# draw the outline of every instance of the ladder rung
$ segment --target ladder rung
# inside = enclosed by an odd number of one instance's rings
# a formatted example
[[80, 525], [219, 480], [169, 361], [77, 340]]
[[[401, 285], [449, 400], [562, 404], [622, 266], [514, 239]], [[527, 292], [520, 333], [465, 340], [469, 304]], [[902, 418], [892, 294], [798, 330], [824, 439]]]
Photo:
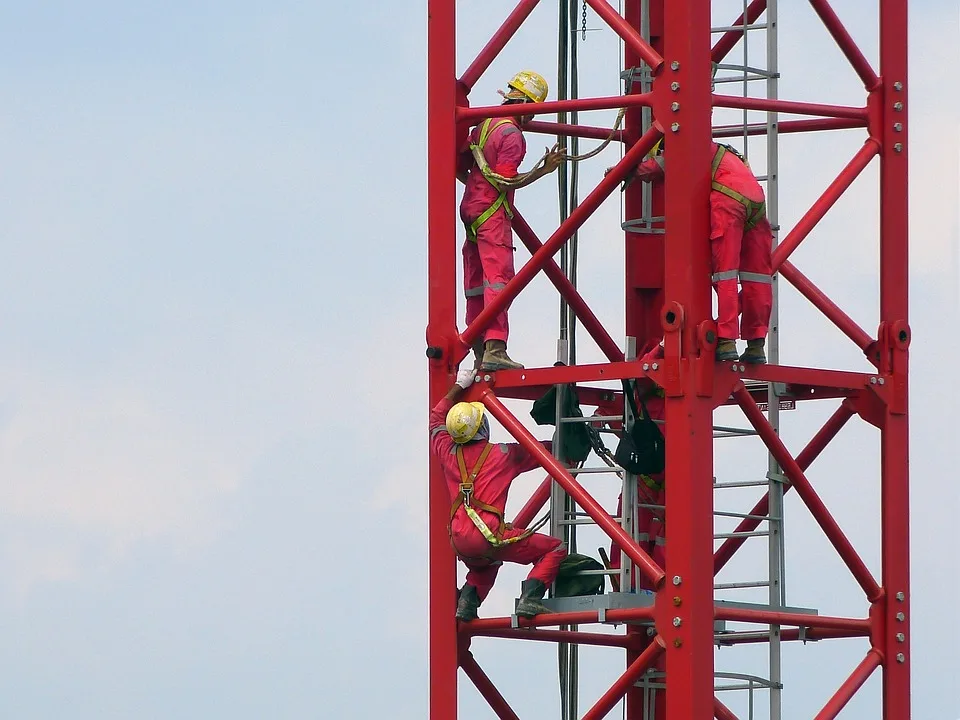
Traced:
[[756, 537], [769, 536], [769, 531], [754, 531], [752, 532], [736, 532], [715, 534], [713, 539], [724, 539], [744, 537], [744, 538], [751, 537]]
[[773, 519], [768, 516], [752, 514], [740, 513], [725, 511], [714, 511], [714, 515], [718, 516], [745, 519], [754, 519], [762, 521], [767, 521]]
[[714, 585], [714, 590], [742, 589], [751, 588], [769, 587], [770, 585], [769, 581], [756, 581], [752, 582], [719, 583]]
[[571, 475], [586, 474], [602, 474], [606, 473], [613, 474], [624, 471], [619, 467], [613, 467], [605, 466], [603, 467], [577, 468], [571, 468], [567, 470]]
[[567, 424], [570, 423], [583, 423], [607, 421], [621, 421], [624, 417], [621, 415], [616, 415], [614, 416], [601, 416], [561, 418], [561, 423]]
[[752, 487], [767, 486], [769, 483], [765, 480], [761, 481], [744, 481], [721, 483], [714, 483], [714, 489], [739, 488]]

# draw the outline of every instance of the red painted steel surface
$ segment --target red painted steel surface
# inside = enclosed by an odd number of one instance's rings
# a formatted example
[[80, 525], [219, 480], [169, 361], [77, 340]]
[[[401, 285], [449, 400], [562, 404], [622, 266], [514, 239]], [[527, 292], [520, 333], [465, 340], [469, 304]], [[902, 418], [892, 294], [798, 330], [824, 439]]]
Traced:
[[[628, 96], [547, 102], [530, 131], [604, 140], [610, 131], [600, 127], [558, 125], [548, 116], [559, 111], [627, 107], [624, 126], [613, 139], [626, 145], [627, 155], [543, 244], [519, 214], [513, 228], [533, 256], [492, 306], [470, 328], [458, 328], [456, 253], [458, 242], [454, 148], [457, 126], [485, 117], [517, 114], [516, 107], [468, 108], [468, 93], [534, 9], [538, 0], [518, 1], [495, 34], [457, 80], [455, 0], [428, 1], [428, 351], [430, 407], [445, 393], [473, 338], [542, 270], [571, 305], [609, 363], [503, 372], [471, 389], [468, 397], [481, 400], [508, 431], [535, 452], [539, 447], [497, 397], [534, 398], [553, 382], [589, 383], [632, 376], [665, 388], [670, 557], [660, 569], [552, 456], [539, 452], [544, 467], [634, 560], [659, 589], [654, 608], [552, 614], [531, 619], [483, 618], [458, 628], [454, 618], [455, 559], [445, 533], [449, 500], [431, 462], [430, 501], [430, 717], [435, 720], [457, 719], [457, 668], [461, 666], [499, 717], [518, 717], [468, 652], [471, 637], [582, 643], [626, 650], [626, 670], [585, 716], [601, 717], [625, 696], [627, 720], [640, 720], [642, 695], [632, 685], [644, 667], [667, 660], [666, 720], [735, 716], [713, 696], [713, 621], [718, 620], [782, 625], [782, 640], [860, 637], [870, 641], [864, 658], [824, 706], [818, 718], [834, 718], [876, 669], [882, 670], [883, 720], [907, 720], [910, 715], [909, 674], [908, 376], [907, 108], [906, 0], [879, 2], [880, 68], [873, 69], [827, 0], [809, 1], [867, 90], [863, 107], [711, 95], [708, 63], [721, 61], [743, 34], [731, 29], [710, 46], [710, 0], [650, 3], [650, 43], [639, 38], [640, 1], [625, 0], [622, 17], [607, 0], [587, 0], [601, 20], [624, 39], [626, 68], [638, 67], [642, 59], [654, 66], [653, 91], [642, 95], [638, 83]], [[779, 272], [864, 352], [870, 364], [856, 373], [784, 366], [734, 369], [730, 363], [715, 364], [707, 335], [712, 326], [707, 249], [708, 150], [711, 106], [774, 111], [815, 117], [779, 121], [779, 132], [809, 132], [864, 127], [868, 136], [864, 145], [801, 220], [787, 232], [774, 260]], [[713, 606], [713, 578], [745, 542], [743, 537], [728, 539], [713, 553], [711, 493], [695, 492], [712, 480], [712, 414], [715, 406], [737, 403], [782, 465], [791, 483], [864, 591], [865, 619]], [[653, 190], [653, 215], [665, 215], [664, 234], [625, 237], [626, 328], [606, 328], [551, 258], [607, 197], [664, 131], [669, 137], [672, 166], [690, 170], [666, 174], [665, 187]], [[788, 259], [875, 155], [880, 162], [880, 325], [875, 335], [864, 330]], [[855, 414], [881, 431], [881, 577], [875, 579], [803, 473]], [[756, 404], [766, 396], [744, 386], [744, 380], [785, 383], [797, 399], [843, 398], [841, 405], [798, 456], [791, 456]], [[655, 368], [625, 361], [618, 337], [635, 336], [639, 350], [665, 336], [665, 356]], [[623, 634], [533, 629], [594, 624], [608, 622], [654, 622], [659, 638], [652, 643], [631, 624]], [[517, 524], [528, 524], [550, 495], [546, 480], [523, 507]], [[632, 183], [623, 194], [627, 220], [640, 217], [641, 183]], [[611, 391], [581, 386], [581, 401], [594, 403], [620, 396]], [[641, 109], [650, 106], [659, 124], [642, 136]], [[751, 21], [761, 17], [767, 2], [752, 0], [746, 14]], [[765, 515], [769, 506], [765, 495], [748, 514]], [[731, 638], [730, 644], [763, 642], [756, 635]], [[714, 129], [716, 138], [742, 133], [733, 127]], [[737, 532], [754, 530], [757, 519], [742, 520]], [[765, 126], [749, 127], [749, 135], [765, 134]]]

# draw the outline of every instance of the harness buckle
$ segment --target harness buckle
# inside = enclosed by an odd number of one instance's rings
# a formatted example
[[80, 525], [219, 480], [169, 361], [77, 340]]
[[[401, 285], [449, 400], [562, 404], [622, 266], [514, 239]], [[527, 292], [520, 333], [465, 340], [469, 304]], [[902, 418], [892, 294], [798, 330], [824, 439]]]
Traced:
[[460, 491], [464, 498], [463, 502], [464, 506], [470, 506], [470, 498], [472, 494], [473, 490], [473, 483], [461, 483], [460, 487]]

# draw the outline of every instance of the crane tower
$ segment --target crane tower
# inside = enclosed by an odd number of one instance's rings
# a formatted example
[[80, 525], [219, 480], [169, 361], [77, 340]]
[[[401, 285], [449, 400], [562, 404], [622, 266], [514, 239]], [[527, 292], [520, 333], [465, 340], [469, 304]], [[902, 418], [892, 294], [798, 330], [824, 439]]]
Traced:
[[[560, 224], [542, 242], [525, 219], [522, 192], [512, 228], [531, 255], [493, 303], [467, 328], [458, 323], [456, 148], [465, 130], [484, 118], [520, 115], [519, 106], [471, 104], [470, 90], [540, 3], [536, 0], [487, 4], [490, 9], [506, 6], [502, 25], [482, 48], [458, 47], [474, 59], [457, 75], [457, 0], [428, 0], [428, 322], [426, 337], [431, 408], [445, 394], [459, 365], [491, 319], [543, 272], [562, 297], [557, 364], [480, 374], [464, 398], [479, 401], [509, 434], [537, 458], [547, 474], [514, 523], [526, 528], [541, 508], [549, 508], [550, 530], [573, 548], [591, 531], [622, 550], [622, 566], [601, 571], [612, 591], [586, 597], [545, 599], [555, 612], [532, 618], [484, 617], [466, 624], [455, 620], [456, 561], [446, 532], [451, 503], [435, 461], [431, 461], [429, 519], [430, 719], [457, 720], [460, 669], [501, 719], [519, 718], [470, 651], [475, 637], [499, 643], [556, 643], [559, 652], [560, 718], [596, 720], [621, 705], [626, 720], [737, 719], [723, 690], [746, 689], [753, 718], [755, 691], [766, 694], [771, 720], [782, 718], [782, 691], [791, 684], [780, 658], [783, 643], [857, 638], [863, 658], [827, 689], [817, 719], [836, 718], [872, 675], [878, 674], [884, 720], [910, 718], [910, 633], [908, 491], [908, 375], [907, 0], [879, 1], [879, 66], [869, 62], [828, 0], [807, 0], [864, 86], [863, 101], [847, 106], [779, 98], [777, 0], [744, 0], [740, 17], [719, 17], [715, 2], [700, 0], [583, 0], [596, 24], [622, 42], [621, 95], [583, 98], [574, 81], [579, 0], [560, 0], [559, 99], [544, 102], [526, 131], [555, 137], [574, 149], [581, 140], [612, 140], [624, 149], [619, 163], [580, 199], [570, 187], [577, 180], [562, 167]], [[710, 142], [724, 138], [762, 143], [763, 157], [752, 165], [766, 188], [767, 212], [775, 232], [773, 259], [775, 298], [766, 366], [717, 361], [709, 266]], [[622, 386], [624, 379], [663, 396], [666, 475], [663, 504], [653, 505], [635, 492], [637, 478], [611, 462], [573, 464], [547, 453], [503, 400], [534, 400], [557, 387], [556, 441], [584, 418], [560, 416], [564, 393], [575, 387], [580, 404], [598, 408], [592, 419], [613, 437], [631, 418]], [[857, 177], [871, 164], [879, 165], [879, 327], [864, 329], [791, 261], [791, 257]], [[879, 432], [880, 573], [873, 573], [805, 472], [850, 421], [870, 424]], [[576, 287], [576, 234], [663, 137], [671, 163], [661, 188], [628, 183], [623, 198], [625, 328], [605, 326]], [[784, 495], [793, 490], [863, 593], [862, 611], [853, 616], [788, 604], [784, 584]], [[778, 136], [795, 133], [804, 138], [839, 129], [860, 129], [864, 143], [794, 226], [778, 228]], [[793, 366], [780, 353], [776, 286], [784, 281], [793, 287], [863, 353], [859, 368], [848, 370]], [[622, 650], [625, 667], [598, 699], [579, 697], [579, 649], [595, 646]], [[767, 476], [726, 478], [715, 460], [717, 444], [748, 436], [765, 447]], [[833, 405], [832, 415], [797, 453], [779, 438], [781, 410], [801, 412], [812, 402]], [[716, 647], [766, 646], [765, 673], [727, 671], [718, 665]], [[658, 561], [640, 541], [637, 513], [654, 506], [662, 512], [669, 530], [665, 551]], [[730, 579], [722, 574], [747, 542], [765, 543], [763, 578]], [[577, 364], [576, 329], [580, 328], [607, 360]], [[622, 126], [602, 128], [580, 122], [587, 112], [622, 109]], [[596, 500], [601, 482], [623, 493], [619, 511]], [[762, 37], [763, 58], [747, 58], [748, 37]], [[643, 360], [643, 351], [662, 338], [663, 358]], [[717, 422], [720, 413], [738, 413], [740, 428]], [[740, 110], [742, 122], [714, 121]]]

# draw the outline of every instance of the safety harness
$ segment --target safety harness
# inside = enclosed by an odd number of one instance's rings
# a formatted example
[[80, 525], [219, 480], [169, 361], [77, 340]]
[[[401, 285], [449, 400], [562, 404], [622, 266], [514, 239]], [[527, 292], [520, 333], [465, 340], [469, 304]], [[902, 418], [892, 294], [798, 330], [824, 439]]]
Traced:
[[712, 189], [725, 195], [744, 205], [746, 209], [745, 229], [750, 230], [765, 217], [765, 201], [757, 202], [749, 199], [740, 193], [716, 181], [716, 175], [721, 162], [726, 152], [730, 152], [744, 163], [743, 157], [731, 146], [720, 144], [712, 162], [711, 181]]
[[[453, 503], [450, 514], [450, 524], [447, 531], [452, 530], [452, 522], [458, 509], [462, 506], [473, 523], [492, 547], [496, 548], [521, 541], [534, 533], [535, 529], [531, 528], [514, 537], [503, 538], [503, 531], [512, 529], [512, 524], [504, 522], [503, 514], [500, 510], [473, 497], [474, 482], [493, 447], [492, 443], [487, 443], [470, 473], [467, 472], [462, 446], [457, 447], [456, 454], [461, 480], [458, 495]], [[498, 520], [497, 531], [492, 531], [478, 513], [477, 509], [488, 512], [496, 516]]]
[[477, 143], [470, 143], [470, 149], [484, 178], [499, 192], [497, 199], [478, 217], [466, 227], [468, 239], [473, 242], [477, 242], [477, 230], [503, 206], [507, 218], [512, 219], [513, 213], [507, 198], [507, 191], [494, 181], [492, 176], [494, 175], [487, 162], [483, 151], [491, 133], [500, 126], [514, 123], [509, 119], [501, 119], [495, 122], [491, 118], [485, 120], [480, 127], [480, 134]]

